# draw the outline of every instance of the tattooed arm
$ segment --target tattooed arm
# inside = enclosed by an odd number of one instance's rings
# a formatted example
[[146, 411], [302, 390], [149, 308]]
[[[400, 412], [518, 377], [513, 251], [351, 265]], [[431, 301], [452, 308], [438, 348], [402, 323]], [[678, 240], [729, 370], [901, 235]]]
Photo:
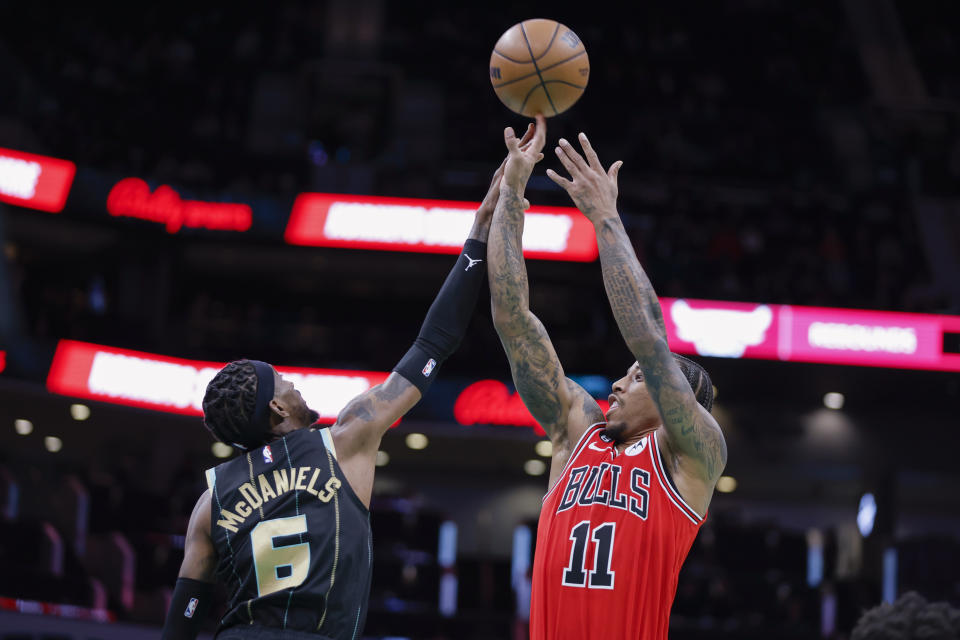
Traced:
[[529, 206], [522, 195], [533, 166], [542, 156], [541, 151], [545, 138], [545, 120], [538, 115], [534, 138], [530, 146], [522, 150], [509, 128], [505, 136], [509, 154], [501, 187], [501, 195], [494, 214], [487, 253], [493, 322], [507, 355], [515, 385], [528, 410], [547, 433], [554, 445], [551, 485], [566, 462], [570, 448], [590, 424], [603, 421], [603, 415], [595, 400], [578, 385], [566, 377], [553, 346], [542, 323], [529, 309], [529, 290], [521, 243], [524, 223], [524, 211]]
[[585, 135], [579, 134], [586, 160], [563, 138], [555, 152], [573, 179], [568, 180], [549, 170], [547, 175], [566, 190], [580, 210], [595, 225], [605, 288], [612, 309], [622, 335], [642, 370], [646, 385], [660, 412], [668, 446], [675, 459], [675, 465], [695, 480], [694, 484], [707, 488], [705, 509], [714, 486], [726, 463], [727, 451], [722, 432], [713, 417], [697, 403], [695, 396], [669, 349], [660, 305], [651, 283], [640, 265], [616, 209], [617, 177], [622, 163], [618, 161], [605, 171]]

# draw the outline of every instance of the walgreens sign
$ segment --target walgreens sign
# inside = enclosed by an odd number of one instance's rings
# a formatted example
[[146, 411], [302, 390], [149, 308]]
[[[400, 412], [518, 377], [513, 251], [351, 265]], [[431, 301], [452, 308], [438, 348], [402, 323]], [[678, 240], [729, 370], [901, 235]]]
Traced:
[[[47, 388], [52, 392], [69, 396], [187, 415], [202, 416], [202, 400], [207, 384], [226, 363], [188, 360], [62, 339], [58, 345], [47, 380]], [[378, 372], [277, 367], [277, 371], [293, 382], [309, 406], [320, 414], [320, 423], [332, 424], [343, 407], [355, 396], [384, 381], [390, 373]]]
[[0, 148], [0, 201], [19, 206], [54, 213], [58, 213], [63, 210], [76, 173], [76, 165], [70, 161]]
[[[479, 203], [455, 201], [344, 195], [340, 194], [304, 193], [297, 196], [285, 233], [286, 242], [294, 245], [452, 254], [459, 253], [473, 223], [474, 215]], [[528, 258], [587, 262], [595, 260], [598, 254], [594, 231], [589, 221], [574, 208], [534, 206], [526, 212], [523, 241], [524, 255]]]

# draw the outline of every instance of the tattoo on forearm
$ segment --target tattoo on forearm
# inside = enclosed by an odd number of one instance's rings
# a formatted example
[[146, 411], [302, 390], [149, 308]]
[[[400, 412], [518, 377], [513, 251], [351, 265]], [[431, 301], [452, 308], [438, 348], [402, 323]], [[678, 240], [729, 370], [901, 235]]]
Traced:
[[666, 332], [661, 309], [652, 285], [636, 257], [622, 223], [617, 219], [606, 222], [602, 225], [597, 236], [604, 282], [610, 304], [625, 341], [633, 350], [638, 344], [649, 343], [651, 338], [658, 337], [666, 341]]
[[565, 380], [545, 329], [530, 311], [527, 274], [522, 249], [524, 212], [522, 199], [517, 193], [501, 193], [494, 216], [495, 220], [488, 245], [488, 274], [496, 327], [506, 351], [517, 390], [531, 414], [553, 438], [566, 426], [561, 424], [563, 409], [560, 386]]
[[523, 328], [523, 319], [529, 304], [528, 282], [526, 269], [522, 251], [522, 236], [524, 223], [523, 200], [515, 193], [502, 194], [495, 215], [499, 221], [492, 233], [497, 235], [488, 246], [488, 271], [493, 307], [509, 313], [512, 326], [518, 329]]
[[624, 339], [637, 358], [651, 394], [661, 411], [665, 426], [682, 451], [698, 460], [702, 466], [705, 479], [714, 480], [726, 464], [727, 452], [723, 435], [715, 425], [705, 423], [690, 396], [689, 384], [677, 367], [668, 346], [662, 311], [649, 279], [637, 260], [627, 235], [619, 218], [602, 223], [597, 236], [605, 288], [613, 312]]

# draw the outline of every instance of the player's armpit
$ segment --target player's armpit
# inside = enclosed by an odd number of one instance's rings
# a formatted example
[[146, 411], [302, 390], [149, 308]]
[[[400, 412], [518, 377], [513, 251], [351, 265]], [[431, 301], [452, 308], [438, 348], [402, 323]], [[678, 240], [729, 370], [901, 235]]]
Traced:
[[670, 447], [681, 459], [683, 466], [712, 488], [727, 463], [727, 447], [721, 430], [715, 419], [698, 403], [689, 383], [673, 357], [665, 341], [657, 339], [650, 348], [639, 354], [638, 361], [648, 389], [659, 410]]
[[208, 488], [198, 500], [191, 515], [185, 540], [184, 557], [178, 576], [204, 582], [214, 582], [217, 556], [211, 537], [210, 527], [211, 519], [211, 492]]
[[393, 371], [384, 382], [353, 398], [340, 413], [336, 423], [330, 429], [335, 438], [338, 456], [347, 457], [362, 451], [369, 452], [377, 449], [386, 430], [411, 409], [421, 399], [421, 392], [413, 384], [397, 373]]

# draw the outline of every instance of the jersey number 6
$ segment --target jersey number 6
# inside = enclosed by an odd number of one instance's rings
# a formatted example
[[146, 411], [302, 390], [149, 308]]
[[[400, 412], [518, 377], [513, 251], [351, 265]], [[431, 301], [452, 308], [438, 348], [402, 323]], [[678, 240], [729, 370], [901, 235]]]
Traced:
[[291, 517], [270, 519], [259, 523], [251, 530], [250, 537], [259, 597], [278, 591], [298, 586], [306, 580], [310, 563], [310, 552], [309, 543], [304, 542], [277, 546], [277, 538], [306, 533], [308, 529], [305, 515]]
[[[597, 525], [591, 534], [590, 521], [582, 521], [572, 528], [569, 538], [573, 541], [569, 565], [564, 569], [562, 584], [566, 586], [595, 588], [596, 589], [613, 589], [615, 572], [610, 569], [611, 564], [616, 523], [608, 522]], [[593, 539], [595, 546], [593, 569], [588, 572], [585, 565], [585, 558], [588, 539]]]

